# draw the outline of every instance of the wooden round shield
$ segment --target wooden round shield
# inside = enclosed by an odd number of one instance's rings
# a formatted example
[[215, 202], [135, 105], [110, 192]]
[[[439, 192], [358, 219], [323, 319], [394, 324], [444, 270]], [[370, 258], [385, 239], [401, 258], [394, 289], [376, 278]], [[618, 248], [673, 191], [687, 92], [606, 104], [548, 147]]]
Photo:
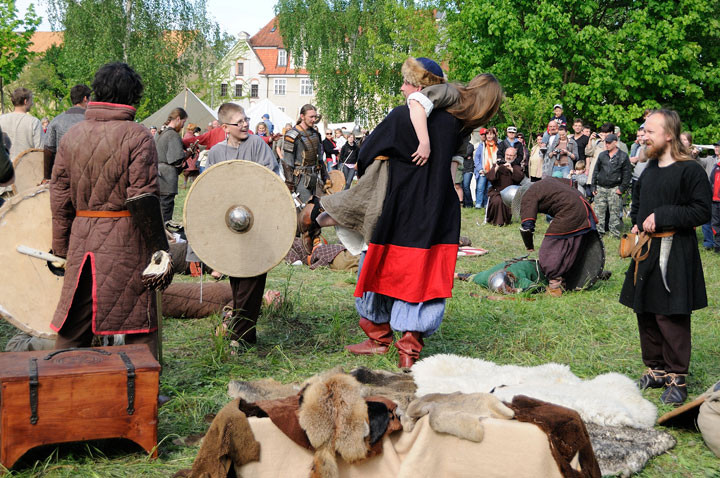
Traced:
[[263, 166], [253, 162], [241, 160], [233, 160], [219, 163], [207, 169], [194, 181], [186, 197], [184, 208], [184, 223], [186, 236], [191, 247], [200, 260], [215, 270], [233, 277], [252, 277], [265, 273], [281, 262], [292, 246], [297, 226], [297, 216], [294, 202], [285, 184], [279, 177]]
[[0, 210], [0, 262], [3, 268], [3, 283], [0, 289], [0, 316], [23, 331], [35, 336], [52, 339], [56, 334], [49, 327], [60, 297], [63, 278], [54, 274], [49, 269], [46, 261], [34, 258], [17, 252], [17, 246], [22, 245], [44, 252], [50, 251], [52, 238], [51, 225], [50, 194], [47, 186], [38, 186], [31, 189], [23, 191], [9, 200]]
[[13, 190], [15, 194], [21, 193], [35, 187], [40, 184], [44, 176], [44, 157], [42, 149], [28, 149], [19, 154], [13, 161], [15, 173], [15, 180], [13, 186]]
[[337, 170], [331, 170], [329, 174], [332, 184], [328, 191], [328, 194], [333, 194], [343, 190], [345, 186], [346, 180], [344, 175], [341, 171]]

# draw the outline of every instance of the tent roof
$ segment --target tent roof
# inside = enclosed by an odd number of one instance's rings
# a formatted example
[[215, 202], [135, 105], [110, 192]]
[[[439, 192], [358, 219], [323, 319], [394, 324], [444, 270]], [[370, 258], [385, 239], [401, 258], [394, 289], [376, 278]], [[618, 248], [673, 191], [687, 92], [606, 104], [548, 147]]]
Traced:
[[206, 129], [208, 124], [217, 118], [216, 114], [187, 87], [175, 97], [153, 114], [140, 123], [148, 127], [154, 126], [159, 127], [167, 120], [168, 115], [174, 108], [179, 107], [183, 108], [188, 114], [188, 119], [186, 124], [195, 123], [204, 130]]
[[262, 119], [263, 114], [268, 114], [275, 128], [275, 132], [280, 132], [286, 123], [295, 124], [294, 120], [284, 112], [277, 107], [271, 100], [264, 98], [252, 103], [247, 100], [240, 101], [235, 103], [239, 104], [244, 107], [246, 115], [251, 119], [250, 129], [254, 132], [256, 126]]

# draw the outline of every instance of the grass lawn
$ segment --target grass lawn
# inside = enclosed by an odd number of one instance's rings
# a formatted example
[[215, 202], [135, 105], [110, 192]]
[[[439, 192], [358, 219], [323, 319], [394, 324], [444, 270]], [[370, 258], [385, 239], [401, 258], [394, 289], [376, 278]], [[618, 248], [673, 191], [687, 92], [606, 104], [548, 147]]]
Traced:
[[[205, 415], [219, 410], [227, 401], [228, 380], [272, 377], [283, 382], [299, 380], [339, 364], [349, 369], [360, 365], [396, 371], [397, 352], [378, 357], [358, 357], [343, 351], [343, 345], [364, 339], [353, 304], [354, 276], [350, 273], [281, 265], [269, 272], [267, 288], [283, 291], [289, 306], [275, 312], [264, 311], [258, 323], [258, 345], [233, 356], [213, 332], [220, 321], [218, 316], [202, 319], [164, 321], [164, 367], [160, 384], [161, 392], [174, 398], [159, 411], [159, 459], [149, 459], [146, 454], [123, 442], [51, 447], [23, 461], [20, 469], [9, 476], [86, 477], [115, 477], [170, 476], [177, 470], [190, 467], [198, 448], [175, 445], [173, 439], [206, 431]], [[617, 301], [628, 262], [617, 256], [618, 241], [611, 238], [605, 240], [607, 258], [606, 269], [612, 272], [611, 280], [597, 284], [592, 290], [553, 298], [541, 294], [515, 301], [487, 301], [487, 291], [469, 283], [456, 283], [441, 330], [428, 340], [421, 356], [450, 352], [504, 364], [537, 365], [549, 362], [568, 364], [576, 375], [587, 379], [606, 372], [617, 372], [636, 378], [643, 372], [635, 316]], [[693, 348], [689, 393], [692, 398], [720, 379], [720, 325], [717, 319], [720, 255], [701, 251], [710, 306], [693, 314]], [[678, 440], [678, 446], [650, 462], [639, 477], [720, 477], [720, 460], [707, 449], [699, 433], [669, 430]], [[502, 228], [483, 225], [479, 210], [462, 210], [462, 234], [471, 238], [473, 245], [491, 250], [490, 254], [477, 258], [459, 258], [457, 272], [471, 272], [486, 269], [505, 259], [525, 254], [516, 224]], [[660, 390], [649, 390], [644, 394], [663, 413], [671, 409], [659, 403]], [[16, 332], [4, 321], [0, 325], [0, 347]], [[176, 218], [181, 219], [183, 190], [176, 203]], [[540, 219], [539, 233], [547, 226]], [[335, 235], [327, 230], [330, 241]]]

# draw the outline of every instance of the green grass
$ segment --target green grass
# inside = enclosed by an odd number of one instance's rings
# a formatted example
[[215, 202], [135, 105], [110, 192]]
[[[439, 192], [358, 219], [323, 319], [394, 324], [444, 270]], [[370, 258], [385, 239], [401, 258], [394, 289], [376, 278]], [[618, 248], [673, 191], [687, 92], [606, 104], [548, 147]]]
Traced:
[[[258, 344], [233, 356], [212, 336], [220, 317], [191, 320], [165, 320], [164, 325], [164, 348], [165, 364], [161, 378], [161, 392], [175, 398], [159, 410], [159, 459], [149, 460], [146, 454], [123, 442], [50, 447], [28, 458], [10, 476], [86, 477], [168, 476], [191, 465], [198, 448], [173, 445], [175, 438], [206, 431], [205, 414], [214, 413], [227, 402], [228, 380], [271, 377], [284, 382], [295, 381], [340, 364], [348, 370], [359, 365], [396, 371], [397, 353], [379, 357], [355, 357], [343, 350], [343, 345], [364, 339], [353, 304], [354, 277], [351, 273], [281, 265], [269, 272], [267, 288], [283, 291], [290, 305], [279, 312], [264, 311], [258, 325]], [[635, 378], [643, 372], [634, 314], [617, 302], [627, 262], [617, 256], [618, 241], [610, 238], [606, 240], [607, 267], [613, 277], [588, 291], [552, 298], [539, 294], [529, 300], [487, 301], [487, 291], [471, 283], [457, 283], [448, 303], [445, 320], [439, 332], [426, 341], [423, 357], [438, 353], [452, 353], [494, 361], [501, 364], [537, 365], [552, 361], [568, 364], [576, 375], [585, 378], [608, 372], [619, 372]], [[720, 379], [720, 327], [717, 318], [720, 255], [701, 251], [710, 306], [693, 314], [693, 349], [689, 393], [695, 396]], [[698, 433], [669, 430], [678, 440], [678, 446], [650, 462], [639, 477], [720, 477], [720, 460], [709, 451]], [[458, 259], [457, 271], [470, 272], [486, 269], [505, 259], [525, 254], [516, 224], [502, 228], [483, 225], [478, 210], [463, 210], [462, 234], [471, 237], [473, 244], [492, 251], [484, 257]], [[3, 322], [0, 326], [0, 347], [14, 334], [14, 328]], [[671, 409], [659, 403], [659, 390], [648, 391], [645, 396], [659, 407], [659, 414]], [[546, 225], [539, 221], [541, 233]], [[179, 197], [177, 210], [183, 205]]]

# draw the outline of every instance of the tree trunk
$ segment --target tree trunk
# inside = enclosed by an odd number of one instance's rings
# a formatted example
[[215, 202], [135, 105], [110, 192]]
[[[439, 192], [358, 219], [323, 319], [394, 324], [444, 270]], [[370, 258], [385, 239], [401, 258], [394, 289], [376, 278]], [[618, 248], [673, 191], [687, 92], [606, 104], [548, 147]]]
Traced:
[[131, 32], [132, 16], [132, 0], [125, 0], [126, 26], [125, 37], [123, 41], [123, 61], [128, 64], [128, 52]]

